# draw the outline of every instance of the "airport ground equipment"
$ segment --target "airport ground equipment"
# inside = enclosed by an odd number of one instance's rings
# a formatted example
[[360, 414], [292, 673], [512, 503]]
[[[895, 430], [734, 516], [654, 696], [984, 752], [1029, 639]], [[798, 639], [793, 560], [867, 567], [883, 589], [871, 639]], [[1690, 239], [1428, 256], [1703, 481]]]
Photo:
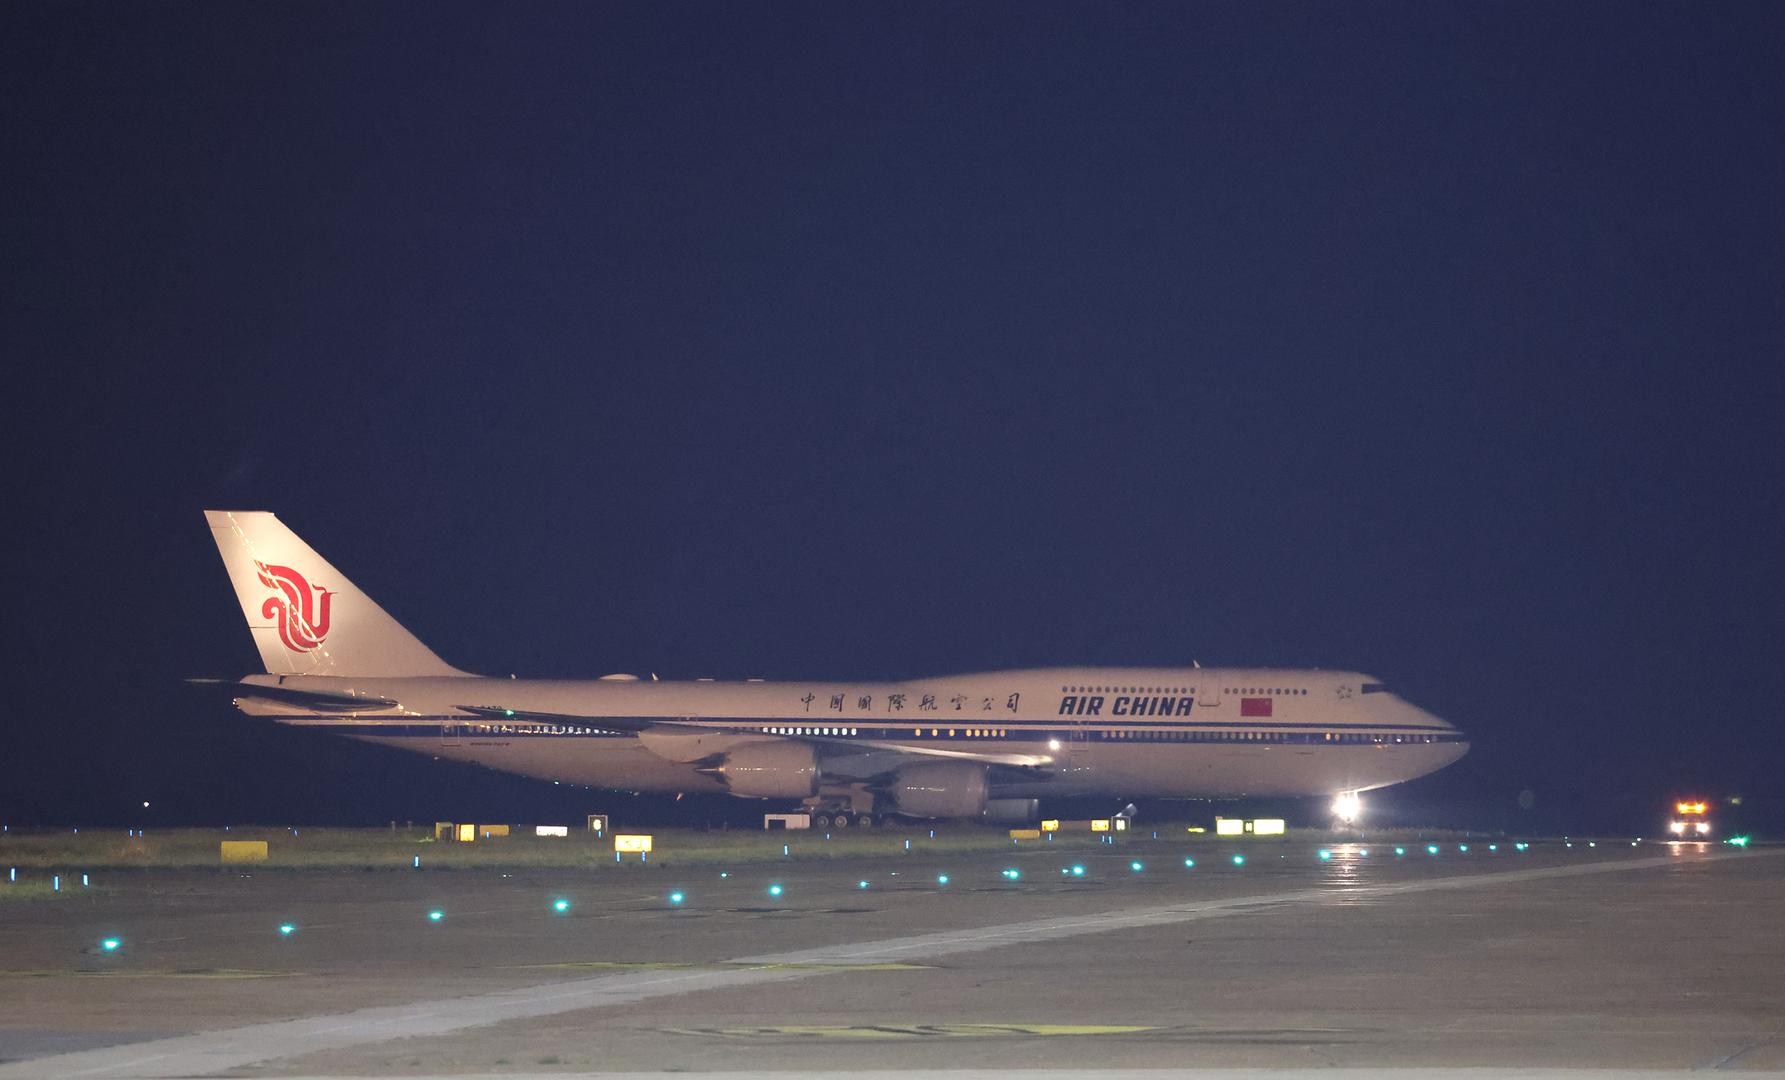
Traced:
[[1693, 798], [1675, 802], [1673, 815], [1667, 823], [1669, 838], [1687, 840], [1707, 840], [1712, 837], [1713, 825], [1709, 815], [1710, 803], [1705, 799]]

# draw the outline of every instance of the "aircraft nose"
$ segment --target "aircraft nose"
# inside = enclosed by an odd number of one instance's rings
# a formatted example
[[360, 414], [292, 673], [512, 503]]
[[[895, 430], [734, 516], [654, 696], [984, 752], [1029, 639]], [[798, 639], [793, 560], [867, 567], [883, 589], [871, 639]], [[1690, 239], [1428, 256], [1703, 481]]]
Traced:
[[1453, 749], [1453, 753], [1449, 760], [1453, 762], [1467, 754], [1471, 747], [1471, 743], [1467, 735], [1453, 723], [1424, 710], [1420, 710], [1425, 722], [1440, 728], [1444, 733], [1444, 744]]

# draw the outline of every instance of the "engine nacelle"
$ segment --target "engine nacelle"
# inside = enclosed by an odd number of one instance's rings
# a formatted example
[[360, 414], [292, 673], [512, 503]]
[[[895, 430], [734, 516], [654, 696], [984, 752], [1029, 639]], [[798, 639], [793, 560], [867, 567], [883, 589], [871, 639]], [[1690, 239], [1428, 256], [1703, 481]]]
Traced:
[[727, 751], [719, 765], [700, 770], [724, 783], [732, 795], [760, 798], [806, 798], [817, 793], [819, 772], [813, 748], [807, 744], [779, 740], [742, 745]]
[[987, 806], [987, 778], [985, 766], [962, 762], [940, 762], [908, 766], [898, 772], [895, 780], [885, 791], [900, 813], [918, 817], [939, 818], [966, 818], [979, 816]]
[[1040, 817], [1040, 799], [989, 799], [986, 803], [982, 816], [986, 821], [1005, 824], [1023, 824], [1038, 821]]

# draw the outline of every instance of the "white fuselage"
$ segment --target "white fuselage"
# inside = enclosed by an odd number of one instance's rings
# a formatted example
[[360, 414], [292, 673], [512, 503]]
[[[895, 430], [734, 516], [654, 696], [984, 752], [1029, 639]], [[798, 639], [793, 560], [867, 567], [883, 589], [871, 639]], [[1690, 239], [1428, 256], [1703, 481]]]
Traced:
[[[1372, 789], [1426, 775], [1461, 758], [1469, 747], [1464, 735], [1446, 722], [1404, 701], [1367, 675], [1319, 670], [1059, 668], [948, 676], [893, 683], [654, 681], [622, 679], [563, 681], [443, 677], [250, 676], [243, 683], [331, 694], [364, 695], [397, 704], [326, 712], [248, 697], [238, 701], [245, 712], [429, 754], [561, 782], [636, 791], [725, 792], [726, 781], [674, 744], [679, 738], [703, 752], [752, 742], [802, 742], [815, 747], [821, 772], [832, 761], [841, 776], [872, 774], [877, 754], [891, 762], [925, 759], [1021, 760], [1025, 767], [991, 771], [988, 784], [994, 797], [1024, 798], [1071, 795], [1158, 797], [1313, 796]], [[673, 726], [679, 735], [659, 740], [637, 729], [654, 721]]]

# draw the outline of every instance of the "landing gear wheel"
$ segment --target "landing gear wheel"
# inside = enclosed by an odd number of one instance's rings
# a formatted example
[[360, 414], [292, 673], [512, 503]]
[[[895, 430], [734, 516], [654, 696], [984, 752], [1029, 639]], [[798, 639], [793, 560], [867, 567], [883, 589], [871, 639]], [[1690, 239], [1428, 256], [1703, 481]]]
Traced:
[[851, 823], [851, 817], [848, 813], [839, 812], [834, 816], [833, 821], [834, 828], [838, 830], [843, 830], [848, 828]]
[[831, 817], [827, 814], [821, 813], [816, 815], [812, 818], [813, 826], [819, 829], [829, 829], [831, 826]]
[[873, 827], [875, 820], [872, 814], [865, 813], [858, 816], [855, 823], [857, 827], [865, 829]]

